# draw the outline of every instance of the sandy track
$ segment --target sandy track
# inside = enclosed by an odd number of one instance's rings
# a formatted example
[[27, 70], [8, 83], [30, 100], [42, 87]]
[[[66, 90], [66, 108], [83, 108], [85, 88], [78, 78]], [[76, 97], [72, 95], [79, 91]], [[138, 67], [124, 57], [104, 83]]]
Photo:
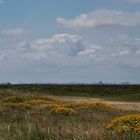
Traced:
[[64, 96], [56, 98], [58, 99], [65, 102], [69, 102], [84, 103], [88, 103], [97, 102], [101, 102], [109, 104], [114, 107], [117, 108], [127, 110], [135, 110], [140, 111], [140, 102], [135, 102], [119, 101], [114, 101], [102, 99], [97, 98], [83, 97], [65, 97]]

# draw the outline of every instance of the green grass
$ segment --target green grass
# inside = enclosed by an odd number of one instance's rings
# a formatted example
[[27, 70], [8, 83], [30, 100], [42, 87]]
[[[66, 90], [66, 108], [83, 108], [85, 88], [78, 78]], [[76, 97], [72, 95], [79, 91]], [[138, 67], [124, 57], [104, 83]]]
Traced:
[[140, 85], [57, 85], [45, 84], [41, 85], [33, 84], [26, 84], [24, 85], [0, 85], [0, 93], [8, 95], [9, 93], [18, 94], [24, 93], [25, 94], [29, 93], [34, 94], [54, 95], [61, 96], [76, 96], [91, 97], [102, 98], [114, 100], [118, 100], [135, 101], [140, 101]]

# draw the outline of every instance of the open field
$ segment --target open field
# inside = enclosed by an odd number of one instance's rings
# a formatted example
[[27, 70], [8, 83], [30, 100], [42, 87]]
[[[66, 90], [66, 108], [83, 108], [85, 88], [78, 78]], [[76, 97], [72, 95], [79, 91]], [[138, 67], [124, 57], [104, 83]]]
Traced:
[[105, 85], [83, 84], [43, 84], [22, 84], [20, 85], [0, 85], [0, 92], [5, 92], [8, 94], [9, 91], [12, 92], [19, 94], [17, 93], [22, 93], [29, 94], [27, 93], [51, 95], [60, 96], [72, 96], [91, 97], [110, 100], [117, 100], [132, 101], [139, 102], [140, 100], [140, 85]]
[[130, 102], [126, 101], [120, 101], [116, 100], [118, 101], [112, 100], [114, 101], [99, 98], [85, 97], [72, 97], [60, 96], [62, 97], [57, 97], [58, 100], [65, 102], [83, 103], [87, 103], [100, 102], [111, 105], [113, 107], [118, 109], [129, 110], [135, 110], [140, 111], [140, 102], [134, 102], [134, 101], [132, 102], [128, 101]]
[[[116, 140], [139, 140], [140, 136], [140, 105], [139, 101], [140, 97], [140, 86], [119, 86], [115, 87], [102, 85], [101, 86], [97, 85], [95, 87], [92, 85], [84, 86], [73, 86], [65, 85], [61, 86], [55, 85], [14, 85], [16, 86], [8, 85], [0, 86], [0, 140], [66, 140]], [[98, 95], [94, 92], [97, 91]], [[125, 100], [125, 94], [127, 98]]]

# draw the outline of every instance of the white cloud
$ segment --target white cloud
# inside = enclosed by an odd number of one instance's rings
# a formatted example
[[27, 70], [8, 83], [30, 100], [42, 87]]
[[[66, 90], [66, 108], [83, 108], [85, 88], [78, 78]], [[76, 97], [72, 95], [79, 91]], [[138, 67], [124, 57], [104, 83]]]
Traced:
[[64, 18], [60, 17], [57, 18], [57, 24], [60, 26], [68, 28], [90, 28], [107, 27], [131, 27], [140, 26], [140, 12], [136, 12], [132, 13], [128, 12], [118, 11], [104, 9], [100, 9], [91, 12], [82, 14], [74, 18], [75, 19], [68, 20]]
[[21, 28], [13, 28], [15, 29], [11, 29], [3, 30], [2, 33], [3, 35], [10, 36], [20, 36], [24, 34], [26, 32]]
[[108, 56], [112, 62], [113, 65], [113, 62], [118, 64], [119, 65], [126, 65], [132, 67], [140, 67], [140, 52], [139, 54], [140, 50], [140, 38], [131, 38], [126, 35], [119, 35], [118, 37], [110, 39], [106, 41], [105, 46], [107, 46], [106, 48], [101, 51], [104, 51], [105, 53], [105, 57], [108, 53]]
[[0, 61], [2, 61], [6, 59], [6, 55], [5, 57], [4, 53], [0, 52]]
[[58, 34], [54, 35], [50, 38], [41, 39], [37, 39], [30, 42], [22, 42], [19, 44], [18, 51], [20, 55], [20, 57], [35, 61], [38, 61], [44, 64], [45, 63], [53, 65], [88, 65], [86, 64], [95, 65], [106, 65], [111, 66], [118, 65], [134, 67], [140, 67], [140, 47], [139, 49], [140, 43], [140, 38], [131, 38], [126, 35], [119, 35], [118, 37], [109, 39], [104, 43], [100, 45], [93, 44], [86, 41], [80, 36], [79, 35], [63, 34]]
[[91, 66], [102, 66], [104, 65], [113, 67], [114, 66], [120, 67], [124, 66], [135, 67], [140, 67], [140, 38], [133, 38], [126, 35], [120, 35], [113, 38], [111, 38], [107, 40], [103, 43], [99, 44], [90, 43], [85, 40], [79, 35], [71, 34], [65, 33], [67, 34], [56, 34], [49, 38], [41, 38], [29, 41], [24, 40], [16, 41], [18, 42], [11, 47], [5, 48], [6, 47], [1, 48], [0, 52], [5, 52], [0, 54], [0, 61], [4, 61], [4, 59], [18, 63], [20, 66], [20, 62], [26, 62], [30, 65], [32, 65], [32, 63], [36, 64], [40, 66], [45, 66], [49, 65], [54, 66], [86, 66], [84, 67]]
[[16, 41], [21, 40], [26, 33], [27, 32], [23, 29], [21, 28], [10, 28], [12, 29], [7, 29], [0, 32], [0, 38], [4, 41]]
[[125, 50], [124, 50], [120, 52], [120, 56], [129, 56], [131, 52], [129, 52], [131, 51], [127, 49]]
[[89, 57], [94, 56], [95, 52], [101, 48], [101, 46], [90, 44], [85, 41], [84, 41], [82, 37], [78, 35], [64, 34], [55, 34], [57, 35], [53, 35], [51, 38], [39, 39], [35, 40], [28, 43], [29, 42], [24, 42], [19, 45], [18, 49], [21, 54], [22, 52], [22, 57], [31, 59], [45, 61], [49, 63], [56, 63], [60, 64], [69, 65], [76, 63], [76, 64], [85, 62]]

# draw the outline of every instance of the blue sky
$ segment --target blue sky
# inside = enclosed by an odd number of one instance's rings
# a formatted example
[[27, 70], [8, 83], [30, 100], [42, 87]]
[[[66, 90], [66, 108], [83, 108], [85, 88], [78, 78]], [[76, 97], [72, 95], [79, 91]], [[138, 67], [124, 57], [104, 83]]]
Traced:
[[136, 83], [140, 83], [140, 78], [139, 74], [140, 70], [140, 0], [85, 0], [87, 1], [79, 0], [4, 0], [0, 0], [0, 82], [76, 82], [96, 82], [100, 81], [109, 82], [121, 82], [128, 81]]

